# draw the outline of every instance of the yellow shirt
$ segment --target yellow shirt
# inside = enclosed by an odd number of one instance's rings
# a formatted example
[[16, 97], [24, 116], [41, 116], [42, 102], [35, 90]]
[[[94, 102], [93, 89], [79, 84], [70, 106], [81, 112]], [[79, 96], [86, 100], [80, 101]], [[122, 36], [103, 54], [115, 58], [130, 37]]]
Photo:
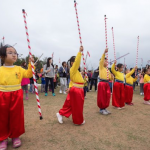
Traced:
[[126, 83], [132, 85], [133, 85], [133, 83], [137, 81], [137, 78], [133, 78], [131, 75], [135, 72], [135, 69], [131, 69], [133, 70], [131, 71], [127, 74], [126, 75]]
[[144, 83], [150, 83], [150, 76], [146, 74], [145, 73], [144, 79]]
[[[103, 54], [101, 59], [99, 63], [99, 71], [100, 79], [107, 80], [108, 80], [107, 77], [107, 68], [104, 67], [105, 55], [106, 54]], [[112, 80], [110, 71], [108, 69], [109, 73], [109, 79]]]
[[82, 85], [78, 84], [74, 84], [77, 83], [83, 83], [84, 84], [84, 82], [83, 78], [81, 74], [78, 70], [80, 65], [81, 57], [82, 56], [81, 52], [78, 52], [77, 57], [76, 55], [75, 62], [74, 61], [73, 65], [70, 69], [70, 79], [69, 88], [71, 88], [73, 86], [79, 87], [83, 87], [84, 85], [80, 84]]
[[111, 70], [114, 75], [115, 75], [115, 79], [119, 80], [124, 82], [124, 74], [121, 72], [115, 70], [115, 64], [113, 64]]
[[6, 67], [4, 66], [0, 67], [0, 91], [8, 92], [12, 91], [16, 91], [21, 89], [21, 82], [23, 78], [30, 78], [32, 77], [32, 73], [31, 64], [28, 65], [28, 70], [23, 69], [22, 67], [18, 66], [10, 67], [12, 68]]

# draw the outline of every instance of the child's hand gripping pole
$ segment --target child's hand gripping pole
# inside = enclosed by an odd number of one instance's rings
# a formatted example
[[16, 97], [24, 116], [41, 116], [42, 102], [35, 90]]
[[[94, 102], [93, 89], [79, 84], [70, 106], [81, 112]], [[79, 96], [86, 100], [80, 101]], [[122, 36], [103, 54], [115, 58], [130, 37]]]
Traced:
[[[107, 35], [107, 24], [106, 19], [107, 21], [106, 15], [104, 15], [105, 25], [105, 34], [106, 46], [106, 50], [108, 48]], [[109, 80], [109, 76], [108, 65], [108, 53], [106, 53], [107, 65], [107, 80]]]
[[[82, 41], [80, 29], [79, 20], [78, 16], [77, 5], [76, 0], [74, 0], [74, 4], [76, 15], [77, 23], [79, 35], [80, 42], [80, 46], [82, 46]], [[88, 81], [87, 73], [86, 64], [84, 56], [84, 54], [82, 51], [83, 64], [85, 72], [86, 80]]]
[[[41, 120], [43, 119], [41, 111], [40, 101], [39, 98], [37, 85], [35, 76], [34, 65], [34, 64], [31, 60], [31, 65], [32, 69], [33, 77], [35, 89], [36, 97], [38, 108], [39, 113], [40, 117], [40, 121]], [[24, 20], [26, 33], [28, 45], [29, 53], [30, 58], [32, 59], [32, 55], [31, 50], [29, 37], [27, 25], [26, 18], [26, 13], [24, 9], [22, 11]]]

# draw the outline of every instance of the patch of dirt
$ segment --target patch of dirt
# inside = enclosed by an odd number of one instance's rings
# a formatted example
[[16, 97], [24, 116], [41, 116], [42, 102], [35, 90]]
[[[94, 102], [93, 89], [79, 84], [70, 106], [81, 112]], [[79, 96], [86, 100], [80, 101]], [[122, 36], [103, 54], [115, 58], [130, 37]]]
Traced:
[[[87, 93], [87, 99], [85, 99], [84, 110], [84, 116], [86, 123], [82, 126], [75, 126], [72, 122], [72, 118], [63, 118], [65, 124], [59, 124], [56, 117], [56, 114], [63, 105], [66, 95], [60, 95], [58, 89], [56, 91], [56, 95], [54, 98], [50, 92], [46, 98], [43, 93], [40, 93], [40, 98], [41, 106], [42, 110], [43, 120], [39, 120], [39, 116], [36, 101], [35, 95], [30, 93], [28, 101], [24, 100], [25, 114], [25, 125], [26, 133], [21, 137], [22, 145], [18, 150], [150, 150], [150, 136], [149, 132], [150, 126], [150, 106], [143, 104], [143, 96], [139, 96], [138, 87], [136, 93], [135, 91], [133, 101], [135, 105], [133, 106], [127, 106], [122, 110], [117, 110], [112, 107], [111, 102], [108, 110], [112, 112], [112, 114], [108, 116], [103, 116], [99, 113], [99, 109], [97, 106], [97, 92], [91, 92]], [[8, 149], [9, 150], [13, 149], [10, 141]]]

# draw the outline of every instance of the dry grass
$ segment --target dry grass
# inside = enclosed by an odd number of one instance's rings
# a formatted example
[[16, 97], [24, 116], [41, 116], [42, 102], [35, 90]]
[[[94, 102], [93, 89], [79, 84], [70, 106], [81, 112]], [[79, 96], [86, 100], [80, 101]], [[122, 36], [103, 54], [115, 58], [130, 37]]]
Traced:
[[[64, 117], [64, 124], [60, 125], [57, 120], [56, 114], [62, 106], [65, 100], [66, 95], [59, 95], [57, 89], [56, 93], [56, 97], [52, 97], [51, 93], [49, 93], [48, 97], [45, 97], [44, 94], [40, 94], [40, 99], [42, 108], [43, 120], [39, 120], [36, 103], [35, 95], [31, 94], [29, 96], [30, 99], [28, 101], [24, 100], [25, 112], [25, 123], [26, 133], [21, 137], [22, 141], [22, 147], [19, 148], [19, 150], [150, 150], [150, 136], [149, 132], [150, 126], [150, 119], [148, 118], [150, 115], [150, 106], [142, 104], [143, 102], [143, 97], [136, 92], [134, 94], [134, 106], [128, 106], [123, 110], [118, 110], [114, 109], [110, 104], [109, 110], [113, 113], [108, 116], [102, 116], [99, 112], [96, 101], [97, 94], [94, 92], [87, 93], [87, 99], [85, 99], [84, 111], [84, 115], [86, 122], [86, 124], [82, 126], [75, 126], [73, 125], [71, 117], [68, 119]], [[10, 142], [8, 150], [12, 149]]]

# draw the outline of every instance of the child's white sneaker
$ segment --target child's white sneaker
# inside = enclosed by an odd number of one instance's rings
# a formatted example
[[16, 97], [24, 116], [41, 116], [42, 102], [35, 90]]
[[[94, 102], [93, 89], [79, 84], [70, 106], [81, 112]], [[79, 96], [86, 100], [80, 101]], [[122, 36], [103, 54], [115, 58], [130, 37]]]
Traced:
[[62, 117], [63, 116], [58, 113], [56, 113], [57, 119], [58, 117], [58, 121], [61, 125], [63, 122]]
[[62, 90], [60, 90], [59, 93], [62, 94]]
[[106, 109], [104, 110], [109, 114], [111, 114], [111, 112]]
[[65, 90], [63, 93], [64, 94], [66, 94]]
[[143, 94], [144, 93], [140, 93], [141, 97]]
[[108, 115], [108, 112], [104, 109], [99, 111], [101, 112], [100, 113], [103, 115]]

